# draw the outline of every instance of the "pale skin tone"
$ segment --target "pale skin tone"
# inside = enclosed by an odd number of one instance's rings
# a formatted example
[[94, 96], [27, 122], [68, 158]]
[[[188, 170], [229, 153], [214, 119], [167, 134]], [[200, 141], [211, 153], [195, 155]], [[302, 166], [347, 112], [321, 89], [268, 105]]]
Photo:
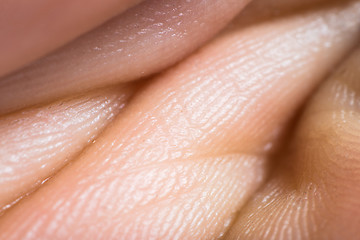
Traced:
[[[69, 2], [69, 6], [58, 6], [67, 2], [56, 1], [45, 8], [41, 0], [16, 18], [10, 13], [23, 3], [14, 1], [0, 1], [2, 8], [10, 11], [0, 17], [10, 25], [2, 31], [0, 45], [4, 54], [0, 56], [0, 239], [279, 239], [357, 239], [360, 234], [360, 137], [360, 69], [360, 1], [330, 0], [218, 0], [196, 1], [176, 0], [114, 1], [83, 3], [79, 0]], [[68, 15], [62, 23], [61, 14], [39, 14], [40, 5], [49, 12], [63, 9]], [[47, 21], [50, 32], [42, 30]]]

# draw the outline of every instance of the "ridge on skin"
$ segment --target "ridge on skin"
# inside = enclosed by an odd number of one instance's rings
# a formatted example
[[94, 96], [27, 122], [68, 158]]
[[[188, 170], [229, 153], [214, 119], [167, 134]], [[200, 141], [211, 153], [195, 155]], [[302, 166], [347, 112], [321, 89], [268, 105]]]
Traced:
[[357, 240], [359, 235], [360, 209], [359, 199], [360, 195], [359, 185], [360, 181], [360, 142], [359, 138], [360, 132], [360, 86], [359, 82], [360, 70], [360, 48], [358, 47], [331, 75], [320, 87], [316, 93], [306, 105], [289, 143], [286, 147], [285, 153], [279, 156], [278, 165], [268, 182], [255, 194], [243, 209], [229, 232], [223, 239], [242, 239], [260, 239], [299, 240], [303, 239], [316, 240], [320, 239], [333, 240], [343, 239]]
[[0, 2], [0, 27], [1, 31], [0, 44], [0, 50], [1, 54], [0, 63], [0, 77], [8, 74], [24, 66], [73, 40], [88, 31], [100, 25], [118, 14], [139, 3], [142, 0], [54, 0], [50, 1], [44, 0], [29, 1], [25, 0], [18, 0], [14, 1], [4, 0]]
[[61, 171], [38, 190], [6, 212], [0, 219], [0, 237], [8, 239], [24, 238], [31, 239], [54, 237], [59, 238], [140, 239], [152, 238], [163, 239], [209, 239], [221, 236], [231, 224], [236, 214], [263, 183], [268, 169], [268, 152], [281, 130], [318, 84], [359, 40], [360, 8], [358, 1], [350, 4], [346, 3], [297, 14], [247, 28], [239, 28], [220, 36], [180, 64], [156, 77], [134, 96], [125, 110], [78, 159]]
[[172, 0], [149, 0], [142, 3], [91, 32], [75, 40], [57, 51], [21, 70], [0, 79], [0, 114], [6, 113], [46, 101], [49, 101], [69, 95], [108, 85], [135, 80], [158, 72], [180, 60], [192, 52], [212, 37], [230, 22], [249, 0], [208, 0], [204, 1]]
[[70, 162], [88, 145], [93, 141], [124, 107], [132, 91], [131, 88], [115, 88], [111, 89], [99, 90], [81, 96], [65, 99], [46, 105], [8, 115], [0, 118], [0, 211], [5, 209], [11, 206], [12, 202], [35, 189], [47, 178], [51, 176], [61, 169], [64, 165]]

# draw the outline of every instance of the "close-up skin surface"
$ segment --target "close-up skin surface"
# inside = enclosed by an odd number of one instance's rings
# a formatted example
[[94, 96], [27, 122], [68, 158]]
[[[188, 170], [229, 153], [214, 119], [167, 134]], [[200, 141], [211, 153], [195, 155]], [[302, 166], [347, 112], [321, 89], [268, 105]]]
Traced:
[[115, 88], [111, 90], [101, 90], [71, 99], [65, 99], [60, 102], [56, 102], [45, 107], [38, 107], [0, 118], [0, 153], [2, 161], [0, 163], [0, 208], [3, 208], [31, 189], [58, 170], [84, 148], [88, 143], [92, 142], [103, 129], [121, 110], [126, 104], [127, 99], [131, 96], [132, 89]]
[[[0, 239], [203, 239], [356, 240], [360, 234], [360, 170], [359, 166], [360, 146], [360, 81], [360, 0], [251, 0], [145, 0], [141, 1], [119, 1], [123, 6], [106, 13], [111, 3], [91, 1], [102, 6], [87, 25], [82, 25], [93, 5], [67, 13], [76, 24], [69, 31], [59, 28], [53, 30], [66, 35], [57, 41], [43, 32], [39, 36], [37, 23], [23, 31], [17, 28], [17, 34], [34, 33], [33, 53], [23, 48], [7, 50], [14, 55], [8, 65], [0, 65], [0, 71], [9, 72], [0, 78]], [[29, 18], [41, 8], [51, 12], [59, 2], [47, 7], [40, 2], [23, 19]], [[4, 1], [0, 4], [16, 10], [16, 2]], [[10, 39], [8, 25], [2, 33]], [[8, 13], [3, 18], [15, 19], [16, 15]], [[41, 43], [40, 39], [47, 42], [36, 50], [35, 45]], [[0, 61], [7, 62], [5, 54]]]
[[317, 92], [307, 105], [305, 111], [302, 115], [293, 137], [286, 150], [279, 158], [282, 163], [273, 174], [269, 180], [242, 210], [227, 238], [232, 239], [358, 239], [358, 235], [360, 220], [360, 191], [359, 187], [360, 179], [360, 147], [359, 82], [360, 47], [338, 68]]
[[0, 30], [1, 28], [0, 47], [1, 56], [0, 63], [0, 77], [8, 74], [15, 70], [28, 64], [51, 51], [74, 39], [84, 33], [99, 25], [140, 2], [142, 0], [105, 0], [101, 1], [93, 0], [54, 0], [50, 1], [42, 0], [35, 0], [31, 1], [23, 0], [0, 0]]
[[31, 105], [45, 102], [80, 92], [121, 82], [126, 82], [147, 76], [173, 64], [196, 49], [227, 24], [245, 5], [250, 0], [211, 0], [201, 1], [195, 0], [191, 1], [185, 0], [148, 0], [91, 32], [70, 43], [52, 54], [13, 74], [3, 77], [0, 81], [0, 113], [7, 113]]

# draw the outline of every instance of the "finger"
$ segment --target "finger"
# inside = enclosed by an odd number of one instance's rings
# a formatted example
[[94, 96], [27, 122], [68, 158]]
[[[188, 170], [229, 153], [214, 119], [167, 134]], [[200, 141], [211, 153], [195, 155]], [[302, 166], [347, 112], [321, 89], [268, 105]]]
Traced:
[[153, 0], [147, 1], [96, 30], [80, 38], [74, 42], [23, 70], [0, 80], [0, 113], [6, 113], [24, 107], [83, 91], [107, 85], [136, 79], [156, 72], [174, 63], [191, 52], [212, 36], [228, 23], [244, 6], [250, 0], [211, 0], [207, 1], [167, 0]]
[[[295, 143], [298, 149], [304, 149], [296, 153], [296, 159], [303, 159], [297, 162], [296, 168], [303, 173], [297, 174], [296, 179], [303, 182], [313, 182], [317, 188], [322, 201], [323, 206], [315, 205], [319, 212], [315, 222], [320, 228], [313, 236], [325, 239], [357, 239], [356, 235], [359, 235], [360, 211], [360, 205], [358, 200], [360, 196], [360, 191], [359, 187], [360, 179], [359, 169], [360, 143], [359, 99], [360, 87], [359, 83], [360, 73], [359, 65], [360, 61], [360, 49], [358, 49], [337, 71], [321, 89], [304, 115]], [[320, 225], [325, 219], [328, 223], [321, 229]]]
[[[83, 148], [84, 144], [90, 141], [88, 134], [81, 136], [81, 131], [75, 131], [77, 134], [72, 134], [74, 129], [79, 130], [77, 125], [68, 121], [63, 125], [56, 123], [42, 124], [43, 122], [38, 118], [40, 112], [42, 117], [45, 113], [51, 116], [53, 120], [59, 120], [61, 111], [67, 114], [72, 105], [64, 104], [61, 100], [61, 108], [59, 105], [54, 112], [54, 107], [49, 111], [47, 106], [39, 108], [30, 112], [23, 112], [2, 119], [3, 138], [2, 151], [2, 165], [4, 170], [0, 176], [3, 180], [2, 191], [0, 189], [0, 205], [7, 207], [11, 205], [6, 205], [33, 189], [45, 179], [53, 174], [65, 164], [70, 161], [75, 152], [79, 151]], [[61, 132], [58, 127], [64, 127], [66, 124], [65, 134], [71, 134], [71, 140], [72, 144], [67, 144], [67, 142], [57, 142], [60, 135], [56, 136], [56, 132]], [[38, 126], [35, 134], [31, 127], [26, 126], [29, 122]], [[106, 116], [108, 111], [102, 110]], [[46, 147], [41, 147], [36, 143], [41, 143], [41, 145]], [[245, 21], [250, 17], [247, 14]], [[93, 95], [86, 97], [92, 99]], [[128, 91], [124, 88], [122, 92]], [[77, 112], [72, 109], [72, 113]], [[23, 146], [31, 146], [31, 150], [30, 148]], [[22, 156], [27, 156], [25, 160]], [[50, 138], [53, 133], [55, 136]], [[240, 19], [244, 19], [243, 15]], [[10, 142], [12, 144], [9, 149]], [[113, 116], [113, 111], [110, 115]], [[96, 115], [97, 119], [100, 116]], [[92, 129], [95, 126], [91, 125]], [[97, 127], [96, 130], [102, 127]], [[13, 124], [15, 122], [20, 124]], [[8, 128], [9, 125], [13, 127]]]
[[56, 172], [78, 155], [85, 146], [91, 143], [95, 138], [123, 107], [132, 91], [131, 88], [116, 88], [111, 90], [107, 89], [89, 93], [83, 96], [62, 100], [49, 105], [27, 110], [11, 115], [0, 118], [0, 210], [10, 207], [12, 202], [39, 186], [44, 180]]
[[297, 128], [296, 133], [287, 153], [281, 156], [282, 164], [271, 179], [240, 213], [239, 218], [226, 239], [325, 239], [329, 240], [344, 239], [359, 239], [360, 205], [358, 200], [360, 196], [359, 184], [360, 180], [359, 170], [360, 142], [359, 137], [360, 133], [359, 106], [360, 49], [358, 49], [332, 76], [320, 89], [307, 107]]
[[0, 76], [3, 76], [59, 47], [67, 42], [72, 40], [89, 30], [97, 26], [141, 1], [139, 0], [123, 0], [119, 1], [113, 0], [99, 1], [93, 0], [89, 1], [75, 0], [62, 0], [50, 1], [39, 0], [33, 1], [19, 0], [15, 1], [9, 0], [3, 0], [0, 4], [0, 27], [1, 31], [0, 44], [0, 50], [1, 54], [0, 63]]
[[74, 162], [37, 191], [6, 212], [0, 220], [0, 232], [5, 239], [24, 238], [71, 238], [130, 239], [207, 239], [219, 237], [227, 228], [235, 213], [247, 200], [263, 181], [267, 170], [266, 164], [267, 152], [274, 139], [274, 129], [281, 129], [296, 107], [303, 102], [306, 95], [344, 55], [358, 38], [360, 21], [350, 25], [345, 24], [351, 19], [359, 19], [360, 7], [358, 2], [309, 12], [242, 30], [238, 29], [224, 35], [181, 64], [157, 78], [135, 96], [120, 117]]

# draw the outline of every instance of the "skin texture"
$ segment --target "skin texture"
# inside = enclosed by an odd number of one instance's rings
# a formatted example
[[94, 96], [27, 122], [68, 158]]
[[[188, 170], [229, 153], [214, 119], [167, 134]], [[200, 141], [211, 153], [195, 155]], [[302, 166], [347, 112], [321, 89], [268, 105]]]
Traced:
[[92, 142], [103, 129], [125, 106], [127, 100], [132, 93], [132, 89], [117, 88], [110, 90], [100, 90], [70, 99], [65, 99], [47, 106], [30, 109], [8, 116], [0, 118], [0, 130], [1, 134], [0, 143], [0, 153], [1, 157], [0, 168], [0, 207], [7, 208], [15, 200], [31, 190], [62, 167], [70, 160], [71, 160], [88, 144]]
[[50, 2], [45, 0], [36, 0], [32, 1], [22, 0], [2, 0], [0, 3], [0, 27], [1, 31], [0, 46], [1, 57], [0, 62], [0, 76], [3, 76], [21, 67], [72, 40], [91, 29], [103, 23], [116, 15], [137, 4], [141, 0], [107, 0], [103, 1], [93, 0], [54, 0]]
[[[89, 92], [81, 92], [88, 88], [82, 78], [67, 80], [64, 59], [71, 60], [74, 55], [64, 51], [63, 59], [50, 67], [58, 72], [65, 89], [67, 81], [80, 87], [73, 91], [83, 93], [48, 104], [51, 99], [43, 98], [36, 107], [7, 114], [0, 118], [4, 154], [0, 156], [0, 162], [14, 169], [11, 176], [16, 182], [8, 185], [2, 180], [10, 176], [0, 171], [0, 183], [12, 190], [11, 194], [3, 194], [4, 204], [15, 196], [22, 196], [21, 200], [4, 210], [0, 217], [0, 239], [290, 239], [357, 239], [360, 213], [358, 183], [360, 176], [358, 165], [359, 148], [358, 93], [360, 50], [353, 51], [360, 39], [360, 1], [290, 1], [262, 0], [253, 2], [229, 24], [225, 30], [179, 63], [147, 79], [141, 79], [136, 86], [129, 82]], [[120, 76], [142, 77], [136, 69], [164, 69], [158, 61], [140, 62], [151, 58], [135, 58], [123, 68], [101, 67], [91, 70], [94, 76], [110, 76], [115, 72]], [[19, 92], [9, 90], [8, 106], [33, 105]], [[62, 87], [42, 87], [44, 92], [49, 91], [56, 99], [64, 93]], [[189, 25], [205, 37], [214, 21], [198, 29], [196, 24]], [[18, 89], [40, 89], [36, 82], [29, 81], [26, 86], [20, 84]], [[206, 15], [215, 16], [220, 10], [210, 3]], [[175, 52], [170, 56], [161, 54], [153, 56], [174, 59], [181, 56]], [[113, 82], [104, 77], [104, 85], [122, 82], [121, 78]], [[57, 167], [39, 169], [39, 163]], [[121, 54], [111, 60], [121, 63]], [[22, 163], [11, 165], [11, 157]], [[63, 134], [67, 140], [57, 138], [57, 133]], [[186, 38], [181, 38], [181, 47], [186, 45]], [[33, 94], [34, 98], [48, 94]], [[147, 44], [154, 44], [149, 36]], [[35, 184], [47, 179], [43, 185]], [[104, 43], [101, 51], [109, 46]], [[38, 140], [46, 143], [37, 145]]]
[[[261, 195], [264, 183], [286, 192], [293, 181], [284, 181], [282, 186], [266, 181], [273, 168], [271, 164], [272, 153], [277, 149], [276, 145], [281, 138], [297, 109], [323, 78], [339, 63], [358, 41], [360, 21], [360, 4], [356, 1], [351, 3], [333, 4], [295, 13], [290, 16], [246, 27], [234, 25], [193, 55], [176, 66], [146, 82], [132, 96], [128, 104], [94, 142], [81, 153], [72, 164], [63, 169], [39, 189], [5, 212], [0, 219], [0, 237], [7, 239], [68, 239], [211, 239], [223, 236], [231, 228], [228, 239], [243, 237], [248, 239], [261, 237], [242, 232], [241, 222], [252, 200]], [[294, 236], [315, 236], [313, 232], [300, 229]], [[276, 202], [283, 207], [291, 203], [287, 197]], [[274, 233], [270, 236], [276, 236], [277, 225], [272, 225]], [[314, 187], [308, 188], [307, 195], [318, 188]], [[339, 228], [330, 228], [337, 234], [341, 234]], [[241, 209], [240, 215], [235, 214]]]
[[235, 224], [225, 239], [357, 239], [360, 211], [358, 199], [360, 195], [359, 184], [359, 129], [359, 78], [360, 48], [346, 60], [326, 82], [307, 105], [306, 110], [301, 117], [286, 152], [279, 157], [282, 164], [278, 165], [276, 172], [241, 212]]
[[[248, 0], [209, 0], [205, 1], [169, 0], [153, 0], [147, 1], [77, 40], [45, 58], [20, 71], [0, 80], [0, 113], [7, 113], [30, 105], [37, 104], [76, 93], [121, 82], [125, 82], [147, 76], [173, 64], [193, 51], [210, 38], [222, 28], [244, 7]], [[24, 88], [24, 84], [29, 87]], [[37, 92], [36, 96], [32, 92]]]

